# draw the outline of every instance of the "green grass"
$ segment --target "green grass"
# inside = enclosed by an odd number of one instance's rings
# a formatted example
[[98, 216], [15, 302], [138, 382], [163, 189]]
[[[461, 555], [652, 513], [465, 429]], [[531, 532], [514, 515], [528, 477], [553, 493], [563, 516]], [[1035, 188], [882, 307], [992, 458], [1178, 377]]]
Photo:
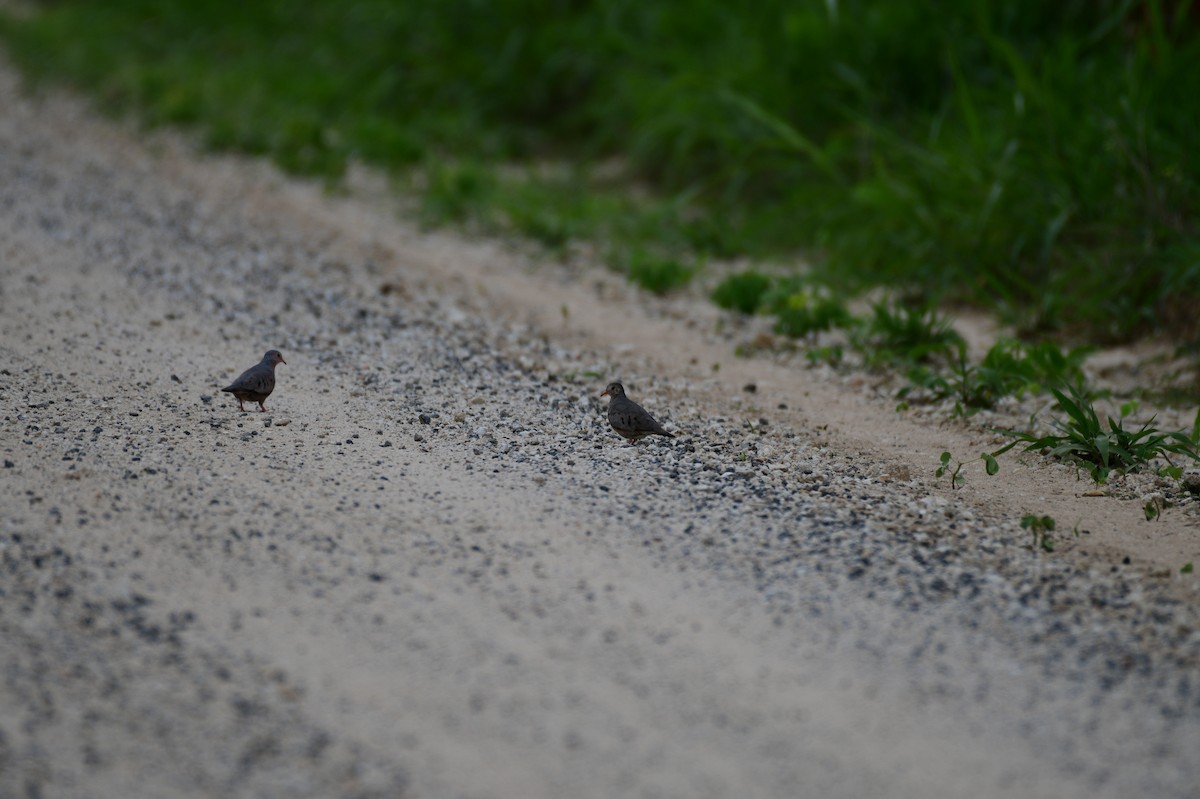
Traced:
[[[27, 16], [0, 15], [0, 42], [33, 80], [62, 80], [91, 91], [108, 110], [135, 113], [149, 125], [192, 125], [212, 147], [262, 154], [294, 172], [336, 182], [352, 158], [364, 160], [425, 187], [425, 219], [525, 235], [557, 252], [574, 240], [602, 241], [611, 261], [654, 290], [672, 290], [707, 259], [733, 256], [790, 261], [803, 252], [836, 298], [881, 286], [927, 303], [951, 300], [981, 305], [1030, 336], [1063, 336], [1100, 343], [1165, 332], [1184, 345], [1200, 341], [1195, 307], [1200, 299], [1200, 148], [1200, 31], [1194, 2], [1158, 0], [947, 0], [936, 5], [903, 0], [794, 0], [566, 3], [549, 0], [380, 0], [234, 3], [215, 0], [55, 0]], [[566, 164], [565, 174], [542, 174], [545, 163]], [[790, 318], [781, 328], [805, 330], [809, 321]]]
[[[995, 450], [968, 461], [957, 460], [950, 452], [943, 452], [935, 469], [935, 478], [948, 476], [952, 488], [960, 488], [965, 482], [964, 467], [977, 460], [982, 462], [988, 475], [996, 475], [1000, 469], [998, 457], [1024, 443], [1024, 450], [1063, 460], [1087, 472], [1097, 484], [1105, 483], [1111, 475], [1140, 471], [1162, 460], [1166, 464], [1155, 467], [1156, 474], [1180, 480], [1184, 469], [1172, 458], [1200, 463], [1200, 410], [1190, 431], [1163, 431], [1154, 427], [1154, 416], [1135, 430], [1125, 428], [1126, 418], [1136, 410], [1137, 404], [1134, 400], [1121, 406], [1119, 418], [1107, 418], [1107, 430], [1087, 392], [1073, 384], [1064, 390], [1049, 386], [1064, 417], [1051, 420], [1055, 432], [1044, 434], [1018, 430], [996, 430], [1012, 439]], [[1156, 499], [1145, 506], [1147, 520], [1157, 519], [1166, 505]], [[1021, 524], [1027, 528], [1043, 522], [1035, 517], [1026, 517]], [[1041, 529], [1033, 528], [1035, 540], [1049, 528]]]
[[427, 223], [434, 224], [447, 222], [464, 223], [474, 220], [481, 221], [485, 214], [490, 214], [499, 188], [499, 183], [493, 171], [484, 166], [474, 163], [441, 164], [427, 172], [427, 183], [423, 196], [422, 217]]
[[763, 299], [773, 285], [770, 277], [752, 269], [728, 275], [713, 291], [712, 300], [720, 307], [749, 315], [755, 313], [763, 303]]
[[1081, 390], [1073, 387], [1066, 392], [1051, 389], [1066, 417], [1053, 423], [1057, 432], [1041, 435], [1025, 431], [1007, 431], [1016, 440], [1012, 443], [1025, 443], [1025, 451], [1038, 451], [1073, 463], [1087, 471], [1096, 483], [1104, 483], [1113, 472], [1122, 473], [1145, 468], [1158, 458], [1168, 463], [1158, 471], [1178, 479], [1182, 474], [1182, 469], [1171, 457], [1200, 461], [1200, 445], [1194, 436], [1182, 431], [1165, 432], [1154, 427], [1152, 418], [1135, 430], [1124, 428], [1125, 416], [1133, 409], [1123, 408], [1119, 419], [1107, 418], [1107, 430], [1095, 408]]
[[1019, 398], [1028, 393], [1040, 393], [1050, 386], [1083, 384], [1082, 362], [1090, 350], [1086, 348], [1073, 348], [1065, 352], [1052, 342], [1031, 344], [1013, 339], [1001, 339], [991, 347], [979, 364], [972, 364], [967, 360], [965, 345], [958, 345], [956, 358], [953, 363], [937, 368], [919, 365], [910, 369], [908, 375], [910, 386], [901, 392], [902, 398], [906, 398], [914, 387], [928, 391], [932, 400], [954, 399], [954, 416], [968, 416], [980, 410], [994, 408], [1001, 399], [1012, 396]]
[[808, 280], [796, 278], [782, 281], [766, 292], [763, 298], [763, 305], [776, 320], [774, 328], [777, 333], [796, 338], [800, 338], [837, 328], [850, 328], [858, 325], [858, 320], [854, 319], [843, 302], [826, 287]]
[[662, 295], [688, 283], [695, 269], [670, 256], [639, 248], [634, 248], [619, 256], [613, 256], [631, 281], [656, 294]]
[[872, 306], [872, 316], [851, 338], [872, 364], [923, 364], [945, 362], [965, 347], [965, 341], [953, 328], [951, 319], [941, 315], [933, 305], [916, 305], [900, 302], [890, 304], [876, 303]]

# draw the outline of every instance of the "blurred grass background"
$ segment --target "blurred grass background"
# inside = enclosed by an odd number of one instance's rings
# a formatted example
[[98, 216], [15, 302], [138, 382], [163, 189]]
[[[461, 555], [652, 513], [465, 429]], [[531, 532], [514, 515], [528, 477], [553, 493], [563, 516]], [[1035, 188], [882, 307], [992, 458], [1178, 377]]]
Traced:
[[[682, 285], [713, 257], [811, 263], [808, 279], [843, 295], [881, 286], [921, 302], [966, 303], [986, 308], [1027, 335], [1106, 343], [1163, 333], [1185, 348], [1200, 341], [1200, 240], [1196, 223], [1200, 202], [1200, 7], [1187, 0], [795, 0], [645, 2], [641, 0], [335, 0], [230, 2], [221, 0], [58, 0], [33, 4], [31, 13], [0, 12], [0, 41], [28, 77], [69, 82], [92, 92], [111, 111], [136, 113], [148, 123], [194, 125], [210, 146], [267, 155], [289, 171], [336, 180], [353, 158], [376, 165], [422, 188], [427, 218], [522, 233], [555, 250], [580, 239], [598, 242], [610, 263], [657, 292]], [[767, 289], [750, 277], [755, 291], [730, 303], [751, 312]]]

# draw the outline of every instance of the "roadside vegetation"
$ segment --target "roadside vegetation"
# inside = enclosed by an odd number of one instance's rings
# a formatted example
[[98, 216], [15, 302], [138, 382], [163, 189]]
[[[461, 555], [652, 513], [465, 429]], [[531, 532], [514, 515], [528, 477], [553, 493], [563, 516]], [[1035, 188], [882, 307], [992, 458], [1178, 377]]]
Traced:
[[428, 218], [512, 229], [558, 249], [574, 238], [604, 242], [613, 263], [657, 291], [682, 283], [707, 258], [809, 259], [812, 277], [842, 295], [877, 286], [982, 305], [1025, 332], [1068, 332], [1098, 343], [1163, 330], [1194, 343], [1200, 286], [1200, 155], [1193, 141], [1200, 124], [1200, 12], [1185, 0], [948, 0], [937, 5], [881, 0], [644, 3], [630, 0], [570, 4], [551, 0], [450, 0], [434, 3], [380, 0], [230, 3], [217, 0], [59, 0], [3, 17], [0, 33], [12, 57], [34, 78], [65, 80], [94, 91], [107, 109], [135, 112], [149, 124], [194, 124], [211, 146], [267, 155], [290, 171], [336, 180], [355, 157], [382, 166], [425, 190]]
[[[1014, 396], [1053, 390], [1063, 417], [1052, 434], [1013, 430], [1011, 443], [1081, 463], [1098, 482], [1156, 459], [1197, 460], [1196, 433], [1100, 422], [1081, 368], [1089, 347], [1157, 336], [1200, 361], [1200, 45], [1200, 4], [1184, 0], [949, 0], [935, 5], [897, 0], [763, 0], [755, 3], [516, 0], [229, 2], [214, 0], [58, 0], [0, 13], [0, 42], [32, 81], [63, 81], [92, 92], [103, 108], [157, 125], [189, 125], [213, 148], [264, 155], [289, 171], [336, 183], [355, 159], [384, 170], [421, 197], [424, 222], [526, 237], [565, 257], [582, 242], [639, 285], [661, 295], [684, 287], [713, 263], [740, 259], [757, 265], [720, 279], [711, 298], [732, 312], [770, 316], [778, 334], [808, 347], [810, 360], [839, 364], [849, 349], [869, 368], [886, 367], [906, 376], [900, 402], [945, 401], [963, 418]], [[974, 363], [942, 309], [963, 305], [985, 310], [1014, 332]], [[863, 295], [882, 296], [865, 316], [849, 310]]]

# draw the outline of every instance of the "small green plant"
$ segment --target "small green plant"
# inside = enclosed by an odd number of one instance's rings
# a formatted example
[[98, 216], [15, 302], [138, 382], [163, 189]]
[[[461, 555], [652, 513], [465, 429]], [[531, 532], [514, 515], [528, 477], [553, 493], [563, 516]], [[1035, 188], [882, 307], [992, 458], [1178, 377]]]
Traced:
[[965, 343], [959, 343], [953, 367], [948, 373], [922, 363], [915, 365], [906, 373], [910, 385], [901, 390], [900, 397], [907, 397], [913, 388], [925, 389], [936, 400], [954, 398], [953, 416], [969, 416], [983, 409], [993, 408], [1000, 399], [1007, 396], [1021, 397], [1027, 392], [1041, 392], [1043, 386], [1082, 382], [1081, 364], [1089, 349], [1077, 348], [1064, 352], [1051, 342], [1029, 345], [1013, 339], [1002, 339], [993, 345], [977, 366], [968, 361]]
[[422, 218], [428, 224], [461, 224], [470, 219], [478, 218], [492, 206], [499, 184], [492, 168], [468, 162], [460, 164], [439, 164], [430, 169], [426, 176], [428, 183], [423, 197]]
[[1160, 519], [1163, 511], [1172, 505], [1160, 496], [1154, 496], [1144, 504], [1143, 510], [1146, 521], [1154, 521]]
[[763, 304], [776, 318], [775, 332], [794, 338], [801, 338], [832, 329], [850, 327], [856, 322], [843, 301], [834, 296], [827, 287], [810, 283], [801, 279], [793, 279], [781, 283], [764, 297]]
[[549, 205], [525, 204], [527, 205], [511, 205], [506, 208], [507, 216], [513, 228], [522, 234], [540, 243], [549, 250], [559, 252], [563, 250], [576, 233], [574, 222], [557, 207]]
[[1033, 545], [1035, 549], [1039, 548], [1046, 552], [1054, 552], [1055, 544], [1052, 534], [1057, 526], [1054, 518], [1048, 515], [1039, 516], [1032, 514], [1025, 514], [1021, 520], [1021, 527], [1030, 531], [1033, 539]]
[[625, 271], [630, 280], [645, 289], [657, 295], [663, 295], [688, 283], [696, 270], [687, 266], [675, 258], [657, 253], [638, 247], [629, 251], [625, 259]]
[[719, 307], [749, 315], [755, 313], [762, 303], [764, 296], [771, 287], [771, 277], [752, 270], [748, 270], [729, 275], [720, 282], [711, 295], [712, 299]]
[[1121, 408], [1122, 415], [1117, 419], [1109, 418], [1106, 431], [1095, 409], [1081, 389], [1071, 386], [1068, 394], [1054, 388], [1050, 389], [1067, 415], [1066, 420], [1055, 420], [1054, 425], [1058, 432], [1045, 435], [1019, 431], [1004, 431], [1015, 438], [1014, 444], [1025, 443], [1024, 451], [1043, 451], [1050, 456], [1065, 459], [1088, 471], [1096, 484], [1105, 483], [1112, 472], [1125, 473], [1145, 467], [1158, 457], [1164, 459], [1168, 465], [1159, 469], [1160, 474], [1178, 479], [1183, 469], [1171, 460], [1171, 455], [1200, 461], [1200, 449], [1195, 439], [1184, 431], [1165, 432], [1153, 427], [1153, 417], [1135, 431], [1124, 428], [1125, 417], [1135, 406], [1129, 403]]
[[1189, 561], [1182, 566], [1180, 570], [1181, 574], [1189, 574], [1193, 573], [1194, 569], [1193, 562]]
[[909, 384], [900, 390], [898, 396], [906, 401], [915, 387], [927, 390], [935, 401], [951, 397], [955, 400], [952, 416], [959, 417], [969, 416], [982, 409], [992, 407], [1003, 391], [1003, 386], [991, 381], [988, 374], [967, 361], [965, 344], [958, 347], [957, 364], [951, 372], [943, 374], [927, 365], [918, 364], [911, 367], [906, 374]]
[[814, 366], [821, 363], [825, 363], [836, 368], [842, 364], [844, 357], [844, 347], [838, 343], [833, 345], [811, 347], [805, 351], [805, 358], [810, 364]]
[[1039, 393], [1049, 386], [1081, 384], [1083, 380], [1082, 363], [1092, 349], [1085, 347], [1078, 347], [1065, 351], [1052, 342], [1042, 342], [1031, 344], [1014, 339], [1000, 339], [989, 349], [978, 367], [987, 382], [997, 386], [1000, 394], [1012, 394], [1019, 397], [1028, 392]]
[[891, 305], [876, 302], [873, 306], [873, 312], [864, 329], [851, 337], [855, 347], [864, 353], [867, 363], [875, 365], [894, 363], [925, 364], [940, 360], [948, 360], [966, 344], [953, 328], [950, 320], [939, 314], [932, 305], [913, 306], [899, 303]]
[[965, 484], [965, 477], [962, 473], [963, 468], [970, 463], [981, 460], [984, 464], [986, 474], [993, 476], [999, 472], [999, 464], [995, 457], [1010, 448], [1006, 447], [992, 453], [983, 453], [977, 458], [966, 461], [957, 460], [948, 450], [942, 453], [939, 460], [939, 465], [935, 471], [935, 477], [940, 478], [948, 474], [950, 475], [951, 487], [956, 489]]

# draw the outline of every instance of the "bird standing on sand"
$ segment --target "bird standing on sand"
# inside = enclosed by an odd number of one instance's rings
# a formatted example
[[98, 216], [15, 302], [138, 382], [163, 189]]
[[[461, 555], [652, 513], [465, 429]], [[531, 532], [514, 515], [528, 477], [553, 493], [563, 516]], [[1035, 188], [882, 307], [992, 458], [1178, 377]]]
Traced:
[[665, 430], [646, 410], [626, 396], [624, 386], [619, 382], [611, 382], [600, 396], [610, 396], [611, 400], [608, 407], [608, 420], [614, 431], [627, 439], [629, 444], [635, 445], [640, 438], [653, 434], [674, 438], [673, 434]]
[[239, 409], [244, 412], [243, 400], [259, 403], [260, 413], [265, 411], [264, 402], [271, 394], [275, 386], [275, 368], [278, 363], [287, 363], [277, 349], [266, 352], [261, 362], [243, 372], [234, 382], [220, 391], [234, 394], [239, 403]]

